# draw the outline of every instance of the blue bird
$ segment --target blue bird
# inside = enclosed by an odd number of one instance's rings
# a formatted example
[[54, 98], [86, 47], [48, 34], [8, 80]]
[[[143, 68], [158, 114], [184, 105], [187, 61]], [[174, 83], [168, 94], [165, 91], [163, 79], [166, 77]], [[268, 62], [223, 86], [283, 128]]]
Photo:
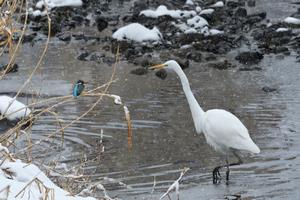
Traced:
[[85, 85], [86, 82], [82, 81], [83, 80], [78, 80], [76, 84], [74, 85], [73, 90], [73, 96], [76, 98], [77, 97], [83, 92]]

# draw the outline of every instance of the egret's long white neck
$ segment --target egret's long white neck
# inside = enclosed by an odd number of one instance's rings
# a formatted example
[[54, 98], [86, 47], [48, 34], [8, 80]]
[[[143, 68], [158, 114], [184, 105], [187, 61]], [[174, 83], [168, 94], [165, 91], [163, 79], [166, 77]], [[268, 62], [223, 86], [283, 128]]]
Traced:
[[194, 96], [191, 90], [189, 82], [186, 76], [180, 66], [174, 68], [174, 70], [180, 78], [183, 89], [184, 92], [188, 102], [192, 115], [192, 116], [196, 130], [197, 133], [201, 133], [202, 132], [202, 128], [204, 113], [203, 109], [200, 106]]

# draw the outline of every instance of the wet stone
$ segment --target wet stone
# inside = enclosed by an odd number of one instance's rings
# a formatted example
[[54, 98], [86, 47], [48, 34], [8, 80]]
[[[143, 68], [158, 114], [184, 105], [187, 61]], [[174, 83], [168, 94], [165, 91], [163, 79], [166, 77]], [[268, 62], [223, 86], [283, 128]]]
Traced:
[[102, 61], [102, 58], [106, 56], [104, 54], [94, 53], [90, 56], [90, 59], [88, 60], [93, 61], [99, 63], [103, 62]]
[[163, 80], [166, 79], [167, 75], [167, 74], [166, 70], [162, 69], [158, 71], [155, 73], [156, 76]]
[[79, 60], [84, 61], [88, 61], [87, 58], [90, 54], [88, 52], [84, 52], [80, 54], [77, 58]]
[[107, 28], [108, 27], [108, 23], [105, 18], [101, 17], [97, 17], [95, 21], [97, 26], [98, 31], [100, 31], [100, 32]]
[[238, 8], [235, 12], [235, 16], [238, 17], [246, 17], [247, 15], [247, 10], [244, 8]]
[[217, 59], [216, 55], [212, 53], [208, 53], [205, 57], [205, 60], [208, 61], [212, 61]]
[[255, 7], [256, 5], [256, 0], [248, 0], [247, 3], [248, 6], [251, 7]]
[[119, 46], [119, 52], [123, 53], [124, 52], [128, 49], [130, 48], [134, 48], [134, 46], [130, 43], [126, 41], [122, 41], [112, 40], [111, 45], [111, 51], [113, 54], [117, 54], [116, 53]]
[[22, 42], [24, 43], [31, 42], [32, 42], [37, 35], [37, 33], [32, 33], [28, 34], [24, 34]]
[[227, 7], [234, 8], [241, 7], [245, 6], [245, 2], [243, 1], [227, 1], [227, 5], [226, 3]]
[[81, 25], [83, 23], [84, 19], [83, 17], [79, 15], [76, 15], [72, 17], [72, 19], [76, 24], [77, 25]]
[[262, 54], [259, 52], [244, 52], [240, 53], [238, 56], [237, 55], [235, 59], [239, 61], [240, 63], [245, 64], [256, 64], [260, 62], [263, 58], [263, 54]]
[[115, 62], [115, 58], [111, 57], [103, 57], [102, 60], [102, 62], [108, 64], [109, 65], [113, 65]]
[[255, 66], [256, 67], [246, 66], [248, 67], [243, 67], [239, 68], [239, 71], [261, 71], [262, 69], [262, 68]]
[[223, 60], [225, 61], [221, 61], [212, 63], [208, 63], [208, 67], [213, 68], [220, 70], [225, 70], [229, 68], [233, 68], [237, 66], [234, 65], [232, 64], [227, 60]]
[[70, 41], [71, 39], [71, 35], [69, 34], [58, 34], [57, 36], [59, 40], [64, 41]]
[[277, 89], [275, 88], [270, 87], [266, 86], [262, 88], [263, 91], [267, 93], [269, 93], [277, 91]]
[[135, 69], [130, 71], [131, 74], [139, 75], [143, 75], [148, 73], [148, 70], [146, 68], [142, 67]]
[[[19, 67], [19, 65], [15, 63], [11, 66], [10, 67], [7, 72], [8, 73], [13, 73], [18, 71]], [[5, 65], [0, 66], [0, 71], [5, 71], [8, 66], [7, 64]]]

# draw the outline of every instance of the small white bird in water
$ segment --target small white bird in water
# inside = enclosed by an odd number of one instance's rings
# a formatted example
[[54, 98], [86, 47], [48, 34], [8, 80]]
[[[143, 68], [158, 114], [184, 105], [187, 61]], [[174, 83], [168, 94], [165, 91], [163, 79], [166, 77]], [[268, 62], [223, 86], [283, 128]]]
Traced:
[[[247, 129], [237, 117], [231, 113], [222, 109], [215, 109], [209, 110], [205, 112], [200, 106], [194, 96], [191, 90], [189, 82], [186, 76], [178, 63], [174, 60], [170, 60], [163, 64], [157, 65], [150, 67], [150, 69], [170, 69], [176, 72], [179, 77], [181, 81], [182, 86], [190, 108], [195, 127], [197, 133], [204, 133], [207, 143], [213, 147], [217, 151], [226, 154], [226, 164], [221, 166], [217, 166], [213, 171], [213, 183], [219, 183], [220, 177], [219, 169], [225, 167], [227, 168], [226, 175], [226, 180], [228, 184], [229, 178], [229, 166], [239, 165], [243, 163], [238, 153], [240, 151], [244, 151], [252, 153], [260, 153], [259, 147], [253, 142], [248, 133]], [[238, 159], [238, 163], [229, 163], [228, 159], [230, 152]]]

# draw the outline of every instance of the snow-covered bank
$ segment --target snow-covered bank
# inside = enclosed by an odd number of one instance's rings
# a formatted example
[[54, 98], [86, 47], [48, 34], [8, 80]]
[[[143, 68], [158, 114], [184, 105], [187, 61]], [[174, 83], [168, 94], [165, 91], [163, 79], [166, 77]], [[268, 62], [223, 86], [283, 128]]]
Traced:
[[12, 121], [27, 117], [30, 115], [31, 111], [26, 105], [20, 102], [15, 99], [8, 96], [2, 95], [4, 96], [0, 96], [0, 114], [7, 118], [7, 119]]
[[38, 9], [34, 10], [31, 8], [29, 9], [29, 13], [34, 16], [44, 16], [47, 14], [47, 10], [49, 11], [54, 8], [59, 7], [75, 7], [82, 6], [82, 0], [41, 0], [37, 2], [35, 6]]
[[0, 199], [11, 200], [19, 200], [23, 199], [30, 200], [34, 200], [47, 199], [52, 200], [56, 199], [71, 200], [96, 200], [95, 198], [89, 197], [71, 196], [71, 194], [55, 185], [36, 165], [32, 164], [28, 164], [18, 160], [14, 162], [9, 161], [5, 161], [0, 167]]
[[195, 11], [177, 10], [169, 10], [166, 6], [162, 5], [161, 5], [155, 10], [150, 10], [152, 9], [145, 10], [140, 12], [140, 15], [144, 15], [148, 17], [155, 18], [159, 18], [157, 17], [167, 15], [173, 18], [178, 18], [191, 17], [196, 15], [196, 13]]
[[36, 7], [37, 8], [42, 9], [44, 5], [50, 9], [57, 7], [75, 6], [80, 6], [82, 5], [82, 1], [80, 0], [41, 0], [37, 2]]
[[300, 25], [300, 19], [293, 17], [288, 17], [284, 19], [284, 22], [288, 24], [299, 25]]
[[126, 26], [120, 28], [111, 36], [115, 39], [120, 40], [131, 40], [139, 42], [150, 41], [157, 41], [161, 40], [162, 36], [162, 35], [159, 30], [155, 27], [153, 29], [149, 29], [142, 25], [138, 23], [133, 23]]

